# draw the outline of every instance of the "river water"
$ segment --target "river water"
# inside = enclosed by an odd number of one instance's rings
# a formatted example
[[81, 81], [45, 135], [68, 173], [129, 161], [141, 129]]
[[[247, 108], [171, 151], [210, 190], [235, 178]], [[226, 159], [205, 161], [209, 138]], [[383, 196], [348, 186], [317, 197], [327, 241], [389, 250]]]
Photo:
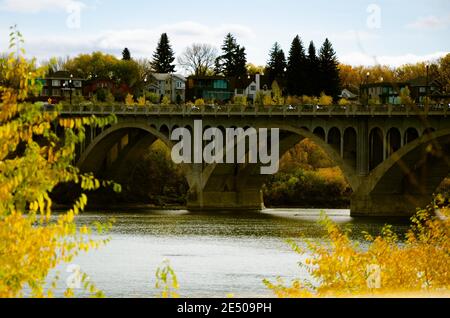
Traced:
[[[320, 210], [294, 209], [275, 209], [262, 212], [216, 213], [190, 213], [186, 211], [145, 211], [125, 213], [83, 213], [78, 219], [78, 224], [89, 224], [95, 221], [106, 222], [111, 216], [115, 218], [114, 228], [106, 235], [112, 240], [99, 250], [92, 250], [75, 258], [72, 263], [80, 267], [100, 289], [104, 291], [107, 297], [155, 297], [158, 292], [155, 288], [155, 271], [164, 259], [168, 259], [176, 273], [179, 281], [181, 297], [224, 297], [229, 294], [239, 297], [267, 297], [272, 295], [261, 281], [266, 278], [273, 281], [279, 276], [288, 281], [296, 278], [309, 279], [307, 271], [298, 266], [298, 262], [306, 257], [293, 253], [285, 239], [294, 239], [301, 244], [306, 239], [314, 241], [323, 240], [324, 230], [317, 222], [321, 214]], [[348, 210], [325, 210], [324, 212], [334, 221], [352, 230], [352, 240], [363, 242], [362, 230], [377, 235], [385, 223], [393, 224], [397, 233], [404, 233], [408, 227], [408, 220], [361, 218], [350, 218]], [[58, 268], [62, 279], [56, 294], [61, 294], [68, 276], [66, 263]]]

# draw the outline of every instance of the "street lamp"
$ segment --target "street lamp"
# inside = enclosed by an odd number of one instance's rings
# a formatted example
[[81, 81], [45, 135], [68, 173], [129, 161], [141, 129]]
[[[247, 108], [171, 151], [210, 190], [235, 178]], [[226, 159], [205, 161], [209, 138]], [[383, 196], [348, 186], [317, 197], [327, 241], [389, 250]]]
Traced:
[[369, 98], [370, 100], [369, 95], [370, 95], [369, 93], [370, 89], [368, 85], [369, 85], [370, 72], [367, 72], [366, 75], [366, 81], [367, 93], [367, 97], [366, 106], [369, 107]]
[[145, 76], [144, 81], [143, 95], [144, 99], [146, 97], [145, 94], [146, 89], [147, 85], [148, 78], [146, 77], [148, 76]]
[[426, 64], [426, 90], [425, 94], [426, 96], [426, 100], [425, 105], [426, 111], [428, 114], [429, 108], [429, 71], [430, 65], [428, 64]]
[[73, 87], [72, 89], [73, 79], [73, 74], [70, 74], [69, 86], [70, 94], [70, 103], [72, 106], [72, 93]]

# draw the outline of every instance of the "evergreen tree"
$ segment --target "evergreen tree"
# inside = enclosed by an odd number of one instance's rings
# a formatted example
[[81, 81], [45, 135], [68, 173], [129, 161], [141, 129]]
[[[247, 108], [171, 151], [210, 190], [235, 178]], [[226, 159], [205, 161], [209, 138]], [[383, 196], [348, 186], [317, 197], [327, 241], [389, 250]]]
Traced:
[[270, 57], [267, 65], [268, 75], [269, 82], [278, 81], [279, 83], [284, 81], [284, 76], [286, 67], [287, 67], [285, 55], [278, 42], [276, 42], [270, 52]]
[[128, 48], [125, 48], [122, 53], [122, 60], [128, 61], [131, 60], [131, 54]]
[[167, 34], [163, 33], [161, 37], [156, 50], [153, 56], [152, 67], [156, 73], [175, 73], [175, 66], [173, 63], [175, 59], [173, 50], [170, 44]]
[[245, 76], [247, 72], [246, 65], [247, 60], [246, 57], [245, 47], [241, 47], [237, 42], [233, 35], [230, 33], [226, 35], [222, 48], [223, 54], [216, 59], [215, 73], [222, 74], [228, 77], [236, 77]]
[[320, 79], [321, 87], [322, 91], [336, 99], [340, 92], [340, 83], [339, 70], [338, 66], [339, 64], [334, 50], [330, 41], [327, 38], [320, 50], [319, 56], [320, 74]]
[[320, 83], [318, 82], [320, 77], [319, 72], [320, 74], [319, 65], [319, 61], [316, 54], [316, 50], [313, 41], [311, 41], [309, 46], [308, 51], [306, 70], [306, 80], [305, 91], [306, 95], [313, 96], [320, 96], [321, 90]]
[[289, 55], [287, 67], [287, 84], [288, 94], [293, 95], [300, 96], [306, 93], [305, 85], [307, 81], [306, 79], [307, 73], [307, 64], [305, 51], [301, 40], [298, 34], [294, 39], [292, 43]]

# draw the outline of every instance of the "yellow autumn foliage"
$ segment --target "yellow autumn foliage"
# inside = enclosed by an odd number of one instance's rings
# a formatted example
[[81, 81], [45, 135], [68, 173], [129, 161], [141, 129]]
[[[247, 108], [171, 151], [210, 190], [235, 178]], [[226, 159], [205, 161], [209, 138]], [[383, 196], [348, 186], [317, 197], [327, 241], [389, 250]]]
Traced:
[[[438, 206], [432, 205], [427, 208], [419, 211], [412, 219], [412, 224], [404, 240], [400, 240], [390, 226], [386, 226], [379, 237], [366, 236], [368, 246], [362, 248], [350, 240], [348, 232], [343, 231], [335, 224], [325, 217], [321, 221], [327, 232], [327, 243], [317, 243], [307, 242], [307, 249], [303, 248], [294, 242], [289, 242], [294, 250], [301, 255], [310, 254], [304, 264], [316, 283], [295, 281], [288, 285], [281, 281], [273, 283], [266, 280], [265, 284], [279, 297], [330, 297], [371, 296], [419, 295], [427, 293], [450, 296], [450, 207], [439, 208], [439, 215], [434, 214]], [[439, 204], [443, 202], [443, 198], [437, 197], [435, 201]]]
[[170, 261], [166, 259], [162, 263], [157, 269], [155, 274], [156, 278], [155, 288], [160, 290], [160, 294], [157, 295], [157, 297], [162, 298], [179, 298], [178, 290], [179, 286], [178, 280], [175, 272], [171, 266]]
[[[79, 185], [83, 191], [100, 188], [100, 182], [91, 175], [81, 174], [73, 164], [76, 144], [83, 140], [85, 125], [106, 125], [112, 122], [113, 118], [59, 118], [57, 112], [44, 112], [41, 104], [26, 103], [27, 97], [40, 91], [37, 78], [43, 78], [46, 69], [36, 67], [34, 60], [28, 61], [23, 57], [24, 51], [20, 49], [16, 53], [12, 53], [5, 59], [0, 60], [0, 192], [0, 297], [52, 297], [56, 284], [55, 279], [50, 287], [45, 287], [50, 271], [60, 264], [71, 261], [78, 253], [101, 246], [106, 240], [92, 240], [90, 227], [78, 227], [75, 223], [75, 217], [83, 210], [87, 203], [87, 196], [83, 193], [68, 212], [52, 216], [52, 201], [49, 194], [58, 184], [71, 182]], [[11, 47], [14, 51], [22, 40], [19, 32], [12, 27]], [[92, 283], [85, 281], [84, 285], [93, 296], [103, 296]], [[54, 127], [55, 122], [64, 128], [64, 138], [60, 138], [56, 135]], [[73, 296], [75, 291], [67, 289], [65, 296]], [[99, 225], [98, 230], [106, 230], [108, 225]]]

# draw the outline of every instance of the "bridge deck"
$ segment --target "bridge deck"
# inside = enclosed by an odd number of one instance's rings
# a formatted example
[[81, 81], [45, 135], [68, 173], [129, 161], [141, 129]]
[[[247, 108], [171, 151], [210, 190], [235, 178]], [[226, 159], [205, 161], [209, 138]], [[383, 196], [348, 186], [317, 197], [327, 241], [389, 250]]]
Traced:
[[[248, 107], [231, 105], [223, 106], [205, 106], [200, 108], [183, 105], [176, 105], [162, 106], [158, 105], [146, 106], [128, 106], [121, 104], [107, 106], [89, 106], [69, 105], [63, 106], [60, 112], [64, 115], [107, 115], [111, 114], [120, 115], [151, 116], [191, 116], [195, 117], [202, 116], [251, 116], [255, 117], [260, 116], [279, 116], [286, 117], [295, 116], [299, 117], [308, 116], [442, 116], [446, 117], [450, 112], [450, 107], [431, 106], [427, 112], [422, 108], [417, 107], [387, 106], [367, 107], [363, 106], [332, 106], [326, 107], [308, 106], [292, 106]], [[54, 110], [53, 106], [45, 106], [45, 110], [49, 111]]]

